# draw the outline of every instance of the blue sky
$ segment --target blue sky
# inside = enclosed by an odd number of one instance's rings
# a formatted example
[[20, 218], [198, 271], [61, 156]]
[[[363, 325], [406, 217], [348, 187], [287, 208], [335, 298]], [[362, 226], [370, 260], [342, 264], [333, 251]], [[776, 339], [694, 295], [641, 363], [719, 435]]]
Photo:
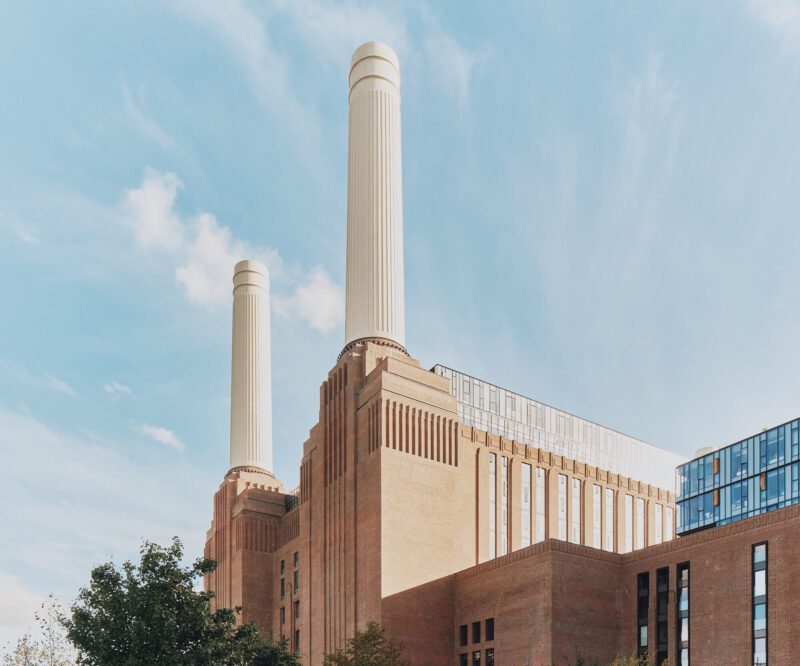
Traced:
[[453, 3], [189, 0], [168, 2], [1, 3], [0, 10], [0, 401], [0, 641], [23, 632], [39, 599], [51, 592], [69, 601], [96, 562], [134, 557], [142, 538], [181, 536], [191, 557], [200, 553], [211, 514], [211, 497], [227, 468], [231, 268], [237, 257], [262, 258], [272, 270], [275, 471], [288, 487], [296, 485], [302, 444], [316, 419], [318, 387], [343, 345], [346, 184], [347, 76], [351, 52], [365, 40], [387, 41], [399, 54], [402, 70], [407, 347], [427, 367], [440, 362], [689, 456], [698, 446], [722, 444], [799, 415], [800, 309], [800, 1], [785, 0], [649, 3]]

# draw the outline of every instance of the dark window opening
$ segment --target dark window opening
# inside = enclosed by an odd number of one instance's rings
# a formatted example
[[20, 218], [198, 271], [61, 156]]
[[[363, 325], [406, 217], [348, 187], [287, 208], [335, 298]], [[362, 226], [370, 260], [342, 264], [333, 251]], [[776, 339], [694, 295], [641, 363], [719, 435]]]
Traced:
[[494, 666], [495, 662], [494, 661], [494, 648], [487, 648], [485, 652], [486, 662], [486, 666]]
[[481, 643], [481, 624], [478, 620], [478, 622], [472, 622], [472, 643]]
[[295, 653], [300, 651], [300, 630], [296, 630], [295, 632], [294, 649]]
[[298, 572], [294, 570], [293, 581], [293, 588], [295, 593], [297, 593], [299, 588], [299, 583]]
[[282, 578], [280, 582], [280, 587], [281, 599], [282, 601], [285, 597], [285, 579]]
[[460, 646], [466, 646], [468, 643], [468, 625], [465, 624], [460, 626], [459, 630], [460, 640], [459, 642]]
[[477, 650], [472, 652], [472, 666], [480, 666], [481, 662], [481, 650]]
[[494, 641], [494, 618], [490, 618], [485, 620], [485, 641]]
[[294, 606], [295, 614], [295, 618], [299, 618], [300, 616], [300, 601], [295, 601]]
[[669, 568], [665, 567], [657, 570], [656, 631], [656, 666], [661, 666], [667, 658], [668, 652], [668, 620], [669, 586]]
[[469, 666], [468, 661], [468, 654], [466, 653], [461, 653], [459, 657], [459, 666]]
[[280, 612], [280, 622], [281, 624], [285, 624], [285, 607], [281, 607]]
[[285, 561], [283, 560], [281, 560], [280, 565], [280, 572], [282, 576], [285, 572]]
[[293, 559], [295, 569], [296, 568], [299, 566], [299, 554], [298, 552], [294, 552]]
[[637, 656], [641, 657], [648, 655], [648, 622], [649, 600], [649, 572], [644, 572], [637, 575], [637, 589], [638, 593], [637, 610]]

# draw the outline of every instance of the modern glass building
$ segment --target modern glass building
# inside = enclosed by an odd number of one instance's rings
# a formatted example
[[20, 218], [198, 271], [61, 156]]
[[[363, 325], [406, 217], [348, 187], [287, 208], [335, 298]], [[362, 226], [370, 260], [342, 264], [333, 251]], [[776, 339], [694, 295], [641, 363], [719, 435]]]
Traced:
[[723, 448], [718, 449], [679, 466], [676, 471], [677, 509], [676, 533], [681, 534], [703, 528], [721, 525], [800, 502], [800, 489], [797, 484], [800, 472], [799, 428], [800, 420], [794, 420]]
[[453, 369], [438, 364], [431, 368], [433, 372], [450, 380], [452, 395], [457, 398], [459, 419], [462, 424], [471, 426], [563, 456], [668, 490], [673, 490], [675, 468], [685, 461], [685, 457], [494, 385]]

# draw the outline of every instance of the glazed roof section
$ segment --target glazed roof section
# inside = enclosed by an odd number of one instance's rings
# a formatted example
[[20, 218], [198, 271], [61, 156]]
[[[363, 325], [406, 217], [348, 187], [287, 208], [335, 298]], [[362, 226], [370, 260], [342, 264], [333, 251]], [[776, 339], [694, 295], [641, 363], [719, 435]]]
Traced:
[[431, 371], [450, 380], [451, 394], [457, 398], [459, 418], [462, 423], [566, 457], [668, 490], [675, 491], [675, 468], [686, 462], [686, 458], [664, 449], [515, 393], [437, 363]]

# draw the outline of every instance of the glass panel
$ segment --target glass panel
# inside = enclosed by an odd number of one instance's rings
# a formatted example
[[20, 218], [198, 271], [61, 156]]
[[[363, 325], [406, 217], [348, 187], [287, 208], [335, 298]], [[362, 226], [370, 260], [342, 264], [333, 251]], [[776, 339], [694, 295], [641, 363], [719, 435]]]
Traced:
[[766, 594], [766, 570], [755, 571], [754, 578], [754, 590], [753, 594], [755, 598]]
[[758, 563], [765, 562], [766, 558], [766, 544], [759, 544], [754, 547], [753, 562]]
[[678, 607], [679, 611], [688, 611], [689, 603], [689, 592], [688, 588], [680, 588]]
[[754, 642], [754, 646], [753, 663], [760, 665], [767, 665], [766, 656], [766, 638], [757, 638]]
[[758, 604], [754, 606], [754, 622], [753, 627], [754, 631], [765, 630], [767, 625], [766, 608], [766, 604]]
[[648, 629], [647, 625], [643, 625], [639, 627], [639, 647], [647, 647], [648, 643], [647, 634], [647, 629]]
[[681, 660], [680, 662], [681, 666], [689, 666], [689, 652], [688, 648], [683, 648], [681, 651]]
[[681, 623], [680, 632], [680, 642], [688, 642], [689, 638], [689, 619], [685, 617], [680, 619], [680, 625]]

